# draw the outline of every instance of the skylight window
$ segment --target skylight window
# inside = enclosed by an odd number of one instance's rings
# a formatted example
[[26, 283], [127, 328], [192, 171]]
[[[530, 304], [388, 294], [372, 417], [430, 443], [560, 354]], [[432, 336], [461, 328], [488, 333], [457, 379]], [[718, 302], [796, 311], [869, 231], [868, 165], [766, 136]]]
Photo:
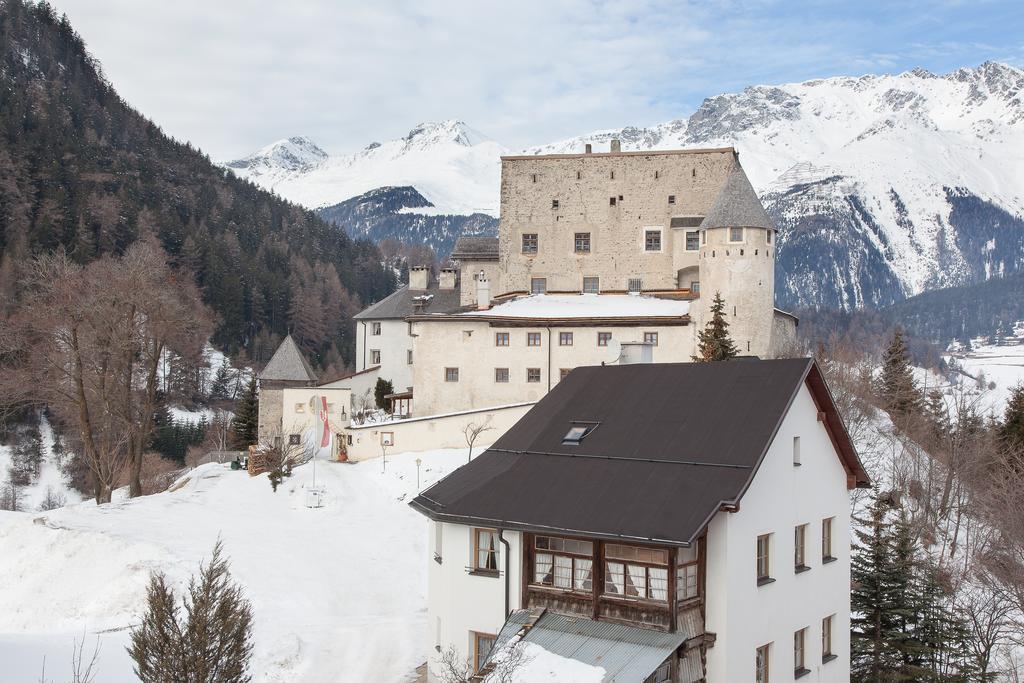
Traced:
[[562, 444], [578, 445], [597, 425], [595, 424], [582, 424], [584, 425], [575, 424], [571, 427], [563, 438]]

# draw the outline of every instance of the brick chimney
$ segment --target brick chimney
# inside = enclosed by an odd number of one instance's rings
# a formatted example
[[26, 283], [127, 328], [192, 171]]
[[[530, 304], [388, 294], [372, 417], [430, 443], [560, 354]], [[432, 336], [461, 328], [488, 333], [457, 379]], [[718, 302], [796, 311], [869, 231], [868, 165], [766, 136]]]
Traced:
[[428, 285], [429, 275], [429, 267], [421, 265], [411, 267], [409, 274], [409, 288], [412, 290], [426, 290]]
[[490, 307], [490, 287], [489, 282], [484, 271], [482, 269], [476, 276], [477, 287], [477, 310], [488, 310]]
[[621, 152], [621, 144], [619, 139], [613, 138], [610, 142], [610, 153], [617, 153]]
[[453, 290], [456, 286], [456, 269], [452, 268], [443, 268], [440, 270], [439, 281], [439, 288], [443, 290]]

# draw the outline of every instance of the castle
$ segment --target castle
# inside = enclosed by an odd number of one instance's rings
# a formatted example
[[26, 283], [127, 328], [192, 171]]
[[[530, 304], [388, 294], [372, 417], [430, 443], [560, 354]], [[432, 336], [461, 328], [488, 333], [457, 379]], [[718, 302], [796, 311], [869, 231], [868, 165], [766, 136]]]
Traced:
[[614, 140], [609, 152], [569, 154], [502, 157], [499, 237], [462, 237], [451, 256], [457, 267], [442, 269], [435, 280], [424, 267], [412, 267], [409, 285], [357, 315], [357, 370], [374, 369], [411, 402], [410, 413], [419, 416], [538, 400], [574, 367], [627, 361], [631, 354], [657, 362], [690, 361], [716, 292], [724, 299], [732, 337], [740, 354], [775, 358], [795, 339], [796, 319], [774, 307], [776, 232], [732, 148], [624, 153]]

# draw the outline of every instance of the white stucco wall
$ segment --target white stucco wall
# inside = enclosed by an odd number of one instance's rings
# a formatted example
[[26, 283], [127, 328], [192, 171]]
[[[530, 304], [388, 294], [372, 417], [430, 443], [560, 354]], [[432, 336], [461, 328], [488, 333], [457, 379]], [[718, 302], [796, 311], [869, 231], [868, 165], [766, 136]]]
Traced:
[[[470, 574], [473, 563], [472, 528], [464, 525], [430, 522], [429, 527], [427, 571], [429, 588], [428, 613], [428, 642], [424, 644], [428, 666], [428, 680], [435, 682], [438, 658], [450, 647], [455, 648], [461, 660], [468, 660], [472, 653], [471, 632], [497, 634], [505, 620], [505, 548], [499, 544], [498, 564], [501, 574], [497, 577]], [[503, 535], [512, 548], [509, 577], [510, 609], [519, 609], [521, 601], [521, 533], [507, 530]], [[437, 549], [437, 526], [441, 528], [440, 564], [434, 558]]]
[[468, 448], [465, 433], [467, 425], [485, 425], [489, 428], [480, 434], [474, 446], [474, 453], [480, 453], [502, 435], [533, 407], [533, 402], [426, 417], [422, 417], [361, 425], [349, 425], [344, 432], [353, 439], [347, 447], [348, 459], [356, 461], [382, 456], [381, 445], [382, 433], [390, 433], [393, 445], [387, 449], [388, 453], [419, 452], [450, 448]]
[[[286, 388], [281, 391], [281, 417], [280, 434], [286, 442], [290, 434], [300, 434], [304, 444], [319, 451], [324, 455], [330, 457], [336, 452], [336, 438], [348, 425], [350, 413], [351, 393], [348, 389], [317, 387], [303, 387], [301, 388]], [[326, 397], [329, 409], [330, 445], [323, 449], [318, 448], [322, 435], [322, 424], [319, 417], [319, 408], [311, 409], [309, 400], [321, 397]], [[296, 409], [302, 407], [301, 411]]]
[[[845, 471], [822, 424], [817, 421], [817, 411], [806, 385], [800, 392], [736, 513], [718, 512], [709, 527], [707, 546], [707, 631], [718, 634], [717, 643], [708, 652], [708, 683], [749, 683], [754, 677], [755, 648], [772, 642], [770, 663], [771, 681], [793, 680], [793, 640], [795, 631], [808, 626], [805, 662], [811, 673], [799, 680], [809, 683], [849, 681], [850, 534], [849, 529], [849, 501]], [[758, 587], [756, 580], [756, 538], [767, 533], [773, 534], [771, 545], [771, 575], [775, 582]], [[794, 528], [800, 524], [809, 524], [805, 544], [808, 572], [794, 573]], [[821, 619], [835, 613], [832, 650], [839, 658], [823, 665], [821, 654]], [[821, 520], [834, 516], [832, 536], [833, 563], [821, 563]], [[801, 436], [801, 466], [793, 466], [793, 436]]]
[[[403, 320], [358, 320], [356, 327], [356, 370], [361, 371], [374, 366], [372, 350], [380, 350], [379, 377], [391, 381], [396, 392], [406, 391], [413, 386], [412, 366], [408, 361], [408, 351], [412, 349], [412, 339], [409, 335], [409, 325]], [[380, 323], [381, 335], [373, 335], [373, 322]]]

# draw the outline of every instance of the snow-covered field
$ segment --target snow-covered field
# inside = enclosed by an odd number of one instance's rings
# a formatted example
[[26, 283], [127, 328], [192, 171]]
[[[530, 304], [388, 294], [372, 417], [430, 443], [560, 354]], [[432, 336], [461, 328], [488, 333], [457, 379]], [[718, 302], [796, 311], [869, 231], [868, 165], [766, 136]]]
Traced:
[[45, 658], [47, 678], [59, 681], [68, 677], [74, 640], [84, 637], [87, 656], [100, 640], [99, 682], [136, 681], [124, 647], [144, 605], [145, 588], [151, 571], [162, 571], [180, 587], [208, 556], [217, 538], [222, 538], [235, 575], [253, 604], [255, 615], [253, 681], [403, 681], [424, 661], [427, 521], [405, 504], [417, 490], [417, 458], [421, 459], [419, 490], [426, 487], [466, 461], [465, 449], [388, 456], [385, 471], [379, 459], [358, 464], [315, 463], [316, 484], [326, 487], [326, 505], [319, 509], [306, 508], [306, 493], [314, 478], [314, 465], [304, 465], [274, 493], [264, 475], [253, 478], [215, 463], [201, 466], [182, 479], [178, 490], [100, 506], [88, 501], [46, 513], [0, 513], [0, 680], [37, 681]]
[[981, 380], [987, 385], [995, 384], [988, 391], [986, 398], [986, 408], [1001, 416], [1012, 389], [1019, 384], [1024, 384], [1024, 345], [1006, 346], [986, 346], [976, 346], [972, 351], [965, 353], [958, 353], [955, 357], [957, 364], [969, 375], [976, 380]]

